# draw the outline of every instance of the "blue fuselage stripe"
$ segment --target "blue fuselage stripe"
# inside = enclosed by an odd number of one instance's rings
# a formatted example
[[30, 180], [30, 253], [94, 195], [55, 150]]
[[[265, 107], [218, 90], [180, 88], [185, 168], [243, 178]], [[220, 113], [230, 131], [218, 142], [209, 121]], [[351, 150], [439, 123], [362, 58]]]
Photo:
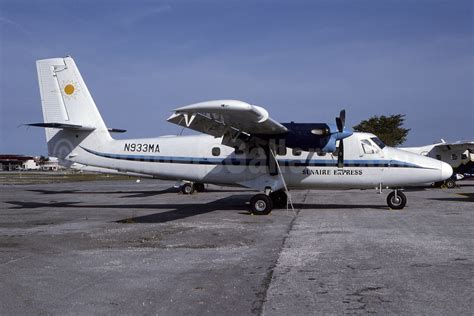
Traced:
[[[267, 160], [263, 159], [233, 158], [218, 158], [196, 157], [162, 156], [140, 155], [114, 154], [102, 153], [81, 147], [88, 152], [101, 157], [113, 159], [144, 162], [164, 163], [187, 164], [216, 165], [253, 166], [265, 165]], [[349, 167], [384, 167], [419, 168], [423, 167], [414, 164], [395, 160], [344, 160], [344, 166]], [[337, 160], [300, 159], [278, 159], [278, 163], [282, 166], [313, 167], [333, 167], [337, 166]]]

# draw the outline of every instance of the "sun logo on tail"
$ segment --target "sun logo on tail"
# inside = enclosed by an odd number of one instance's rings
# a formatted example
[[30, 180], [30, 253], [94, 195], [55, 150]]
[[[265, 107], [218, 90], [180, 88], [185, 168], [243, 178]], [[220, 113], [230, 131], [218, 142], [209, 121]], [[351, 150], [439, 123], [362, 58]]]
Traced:
[[64, 81], [62, 85], [62, 93], [65, 98], [66, 99], [70, 100], [71, 99], [76, 99], [77, 93], [80, 90], [77, 82], [69, 81]]
[[67, 84], [64, 88], [64, 92], [68, 95], [69, 95], [73, 94], [75, 89], [73, 85], [71, 84]]

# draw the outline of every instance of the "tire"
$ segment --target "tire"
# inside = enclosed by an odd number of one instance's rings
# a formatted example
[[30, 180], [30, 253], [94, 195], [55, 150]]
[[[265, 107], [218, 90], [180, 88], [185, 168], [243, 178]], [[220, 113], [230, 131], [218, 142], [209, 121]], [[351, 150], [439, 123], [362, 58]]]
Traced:
[[273, 207], [276, 208], [286, 208], [287, 204], [288, 197], [285, 191], [283, 190], [277, 190], [279, 191], [272, 192], [270, 195], [270, 197], [273, 203]]
[[387, 197], [387, 205], [392, 209], [402, 209], [405, 207], [407, 200], [407, 199], [404, 193], [400, 191], [397, 191], [397, 197], [395, 197], [395, 191], [392, 191]]
[[184, 194], [190, 195], [191, 194], [194, 192], [194, 188], [192, 184], [190, 183], [186, 183], [181, 186], [181, 192]]
[[436, 182], [434, 183], [434, 187], [439, 188], [441, 188], [443, 186], [444, 182], [440, 181], [442, 182]]
[[204, 192], [205, 190], [205, 185], [202, 183], [195, 183], [194, 185], [194, 189], [198, 192]]
[[268, 196], [264, 194], [258, 194], [254, 196], [253, 196], [250, 201], [250, 210], [252, 214], [257, 215], [267, 215], [272, 211], [273, 205], [272, 199]]
[[456, 187], [456, 184], [454, 180], [453, 179], [450, 179], [446, 180], [444, 184], [445, 184], [448, 189], [452, 189]]

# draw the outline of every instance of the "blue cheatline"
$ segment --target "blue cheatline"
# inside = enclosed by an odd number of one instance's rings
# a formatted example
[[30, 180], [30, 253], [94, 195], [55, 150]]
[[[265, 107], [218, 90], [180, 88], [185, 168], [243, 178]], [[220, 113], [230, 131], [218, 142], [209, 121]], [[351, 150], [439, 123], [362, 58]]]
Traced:
[[[266, 159], [219, 158], [195, 157], [163, 156], [139, 155], [115, 154], [97, 152], [83, 147], [82, 148], [88, 152], [95, 155], [106, 158], [122, 160], [135, 161], [162, 163], [191, 164], [216, 165], [247, 165], [265, 165]], [[382, 167], [405, 168], [419, 168], [428, 169], [415, 164], [405, 162], [396, 160], [344, 160], [344, 167]], [[282, 166], [296, 166], [307, 167], [311, 166], [318, 167], [332, 167], [337, 166], [337, 160], [300, 159], [278, 159], [278, 163]]]

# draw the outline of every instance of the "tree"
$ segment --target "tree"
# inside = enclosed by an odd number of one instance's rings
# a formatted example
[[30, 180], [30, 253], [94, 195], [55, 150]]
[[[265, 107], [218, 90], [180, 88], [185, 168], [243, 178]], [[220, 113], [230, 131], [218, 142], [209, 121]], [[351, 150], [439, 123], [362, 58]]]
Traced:
[[379, 137], [386, 145], [394, 147], [401, 144], [406, 141], [407, 136], [410, 129], [406, 129], [402, 127], [405, 119], [405, 115], [397, 114], [398, 115], [385, 116], [383, 115], [379, 117], [377, 116], [373, 116], [367, 120], [363, 120], [357, 125], [353, 126], [353, 130], [359, 132], [365, 132], [372, 133]]
[[49, 157], [48, 157], [41, 155], [37, 160], [37, 161], [39, 165], [43, 165], [47, 162], [49, 161]]

